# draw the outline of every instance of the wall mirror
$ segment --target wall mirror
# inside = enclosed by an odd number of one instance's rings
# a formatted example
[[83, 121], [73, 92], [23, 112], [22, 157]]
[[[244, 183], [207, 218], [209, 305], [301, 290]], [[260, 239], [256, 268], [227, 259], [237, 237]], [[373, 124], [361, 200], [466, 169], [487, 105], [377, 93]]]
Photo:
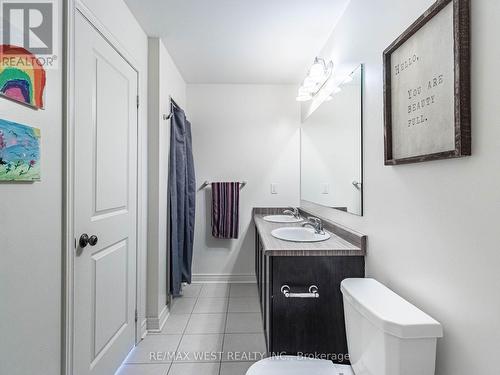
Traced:
[[333, 90], [330, 96], [303, 121], [301, 128], [301, 199], [309, 202], [358, 215], [363, 215], [362, 116], [363, 65], [360, 65]]

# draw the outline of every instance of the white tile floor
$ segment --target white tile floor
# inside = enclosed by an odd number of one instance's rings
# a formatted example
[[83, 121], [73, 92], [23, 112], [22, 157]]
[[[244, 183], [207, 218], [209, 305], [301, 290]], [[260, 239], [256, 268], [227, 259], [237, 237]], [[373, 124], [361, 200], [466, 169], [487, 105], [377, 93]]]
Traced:
[[256, 284], [192, 284], [184, 288], [182, 297], [175, 299], [168, 319], [160, 333], [150, 334], [134, 349], [116, 375], [244, 375], [249, 367], [256, 361], [264, 357], [266, 350]]

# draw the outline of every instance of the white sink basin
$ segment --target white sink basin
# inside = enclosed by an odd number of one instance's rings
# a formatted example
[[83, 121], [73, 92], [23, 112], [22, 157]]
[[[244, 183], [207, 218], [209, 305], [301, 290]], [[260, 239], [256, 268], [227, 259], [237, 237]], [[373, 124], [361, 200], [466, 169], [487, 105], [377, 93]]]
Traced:
[[314, 229], [310, 228], [302, 227], [283, 227], [273, 230], [271, 233], [274, 237], [282, 240], [294, 242], [318, 242], [327, 240], [330, 238], [330, 234], [327, 231], [323, 234], [316, 233]]
[[297, 218], [291, 215], [268, 215], [263, 218], [265, 221], [279, 223], [296, 223], [301, 222], [304, 220], [301, 218]]

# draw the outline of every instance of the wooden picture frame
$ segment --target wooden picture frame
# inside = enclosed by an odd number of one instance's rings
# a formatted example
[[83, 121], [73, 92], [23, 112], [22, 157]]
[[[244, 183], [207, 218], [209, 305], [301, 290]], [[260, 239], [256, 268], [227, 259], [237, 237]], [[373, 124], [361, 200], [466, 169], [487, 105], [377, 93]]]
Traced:
[[[383, 52], [384, 70], [384, 149], [385, 165], [393, 165], [461, 157], [471, 155], [471, 110], [470, 87], [470, 0], [438, 0]], [[439, 40], [445, 33], [429, 37], [429, 33], [435, 31], [437, 23], [445, 20], [444, 11], [439, 19], [437, 16], [444, 10], [452, 15], [453, 20], [449, 38], [453, 39], [453, 50], [448, 52], [453, 61], [444, 62], [432, 60], [441, 53]], [[428, 100], [425, 102], [423, 90], [430, 91], [434, 79], [425, 76], [417, 64], [427, 64], [433, 67], [447, 66], [453, 79], [444, 74], [438, 75], [439, 82], [450, 78], [446, 84], [448, 89], [445, 93], [436, 91], [436, 99], [427, 95]], [[402, 63], [393, 64], [390, 58], [400, 50], [409, 50], [409, 46], [420, 48], [427, 53], [421, 60], [417, 52]], [[431, 131], [446, 133], [446, 141], [440, 150], [436, 140], [429, 136]], [[396, 135], [410, 150], [406, 156], [398, 144], [398, 152], [394, 151]], [[416, 82], [423, 79], [423, 84], [414, 89], [406, 82], [411, 81]], [[408, 69], [410, 76], [405, 78], [395, 77], [402, 74], [404, 69]], [[421, 149], [436, 148], [431, 152], [418, 153], [418, 148], [422, 145]], [[411, 118], [412, 107], [418, 107], [417, 117]], [[439, 110], [445, 108], [443, 112], [455, 118], [443, 119], [443, 115]], [[393, 100], [395, 87], [399, 88], [398, 98]], [[423, 42], [418, 42], [419, 31], [428, 35], [422, 36]], [[424, 28], [435, 16], [437, 21]], [[414, 62], [413, 77], [409, 66]], [[415, 122], [422, 125], [414, 130]], [[401, 88], [403, 79], [406, 85], [405, 89]], [[403, 115], [405, 105], [408, 113]], [[430, 142], [431, 146], [426, 146], [424, 142]], [[452, 23], [447, 19], [445, 26]], [[394, 100], [399, 105], [395, 109]], [[416, 92], [413, 99], [411, 92]], [[393, 121], [396, 116], [400, 121]], [[426, 117], [429, 113], [430, 121]], [[408, 116], [402, 121], [404, 115]]]

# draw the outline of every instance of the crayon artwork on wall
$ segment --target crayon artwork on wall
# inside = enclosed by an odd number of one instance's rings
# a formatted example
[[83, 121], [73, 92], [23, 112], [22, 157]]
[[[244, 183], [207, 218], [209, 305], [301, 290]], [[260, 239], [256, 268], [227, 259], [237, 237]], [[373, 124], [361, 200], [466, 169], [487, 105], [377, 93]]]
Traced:
[[46, 73], [36, 56], [25, 49], [20, 47], [9, 45], [0, 45], [0, 96], [28, 105], [37, 109], [44, 108], [43, 98], [46, 81]]

